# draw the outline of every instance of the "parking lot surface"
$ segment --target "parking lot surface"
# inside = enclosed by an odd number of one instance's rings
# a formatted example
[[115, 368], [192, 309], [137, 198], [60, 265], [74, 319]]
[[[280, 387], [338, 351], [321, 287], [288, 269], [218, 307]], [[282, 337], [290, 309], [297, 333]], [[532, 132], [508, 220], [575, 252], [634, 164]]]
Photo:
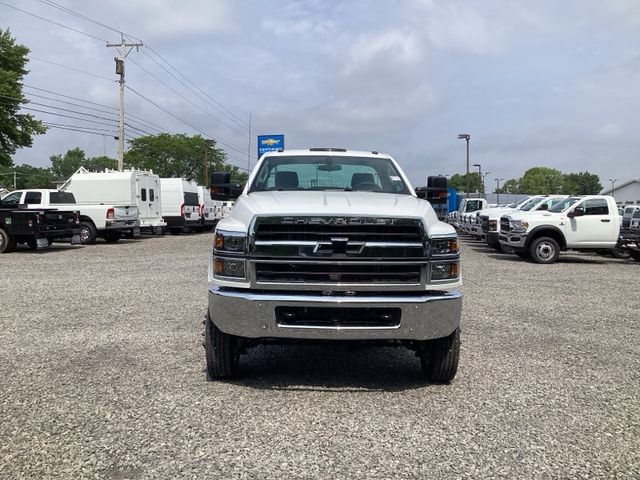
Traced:
[[418, 359], [405, 349], [337, 346], [260, 347], [241, 359], [242, 376], [232, 382], [206, 382], [201, 332], [206, 305], [206, 273], [211, 234], [146, 238], [84, 247], [57, 245], [42, 254], [24, 250], [0, 256], [0, 478], [248, 478], [640, 478], [640, 263], [593, 255], [563, 255], [556, 265], [537, 265], [499, 254], [474, 241], [462, 242], [464, 310], [461, 362], [457, 378], [449, 385], [428, 385], [422, 380]]

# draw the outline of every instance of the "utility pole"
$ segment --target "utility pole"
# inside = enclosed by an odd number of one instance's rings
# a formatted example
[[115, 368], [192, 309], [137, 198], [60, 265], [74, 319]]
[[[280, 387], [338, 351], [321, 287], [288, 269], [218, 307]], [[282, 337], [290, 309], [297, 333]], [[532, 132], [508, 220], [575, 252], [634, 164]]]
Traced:
[[249, 119], [248, 148], [248, 159], [247, 172], [250, 173], [251, 152], [252, 133], [251, 129], [252, 119], [252, 115], [250, 112]]
[[208, 146], [207, 139], [204, 139], [204, 181], [203, 185], [208, 185]]
[[121, 43], [107, 43], [106, 47], [115, 47], [118, 53], [118, 57], [114, 57], [116, 65], [115, 73], [120, 76], [119, 83], [120, 96], [119, 101], [119, 119], [117, 140], [118, 140], [117, 150], [118, 164], [118, 171], [123, 171], [124, 167], [124, 127], [125, 120], [124, 105], [125, 71], [125, 59], [135, 47], [137, 51], [144, 44], [140, 43], [126, 43], [123, 35], [121, 35]]
[[497, 198], [496, 203], [499, 204], [500, 186], [500, 181], [505, 180], [502, 178], [495, 178], [495, 180], [497, 184], [496, 188], [496, 192]]
[[467, 190], [466, 194], [466, 198], [469, 199], [469, 192], [471, 188], [471, 182], [469, 168], [469, 146], [470, 134], [459, 134], [457, 138], [460, 139], [464, 139], [466, 142], [466, 173], [467, 185], [466, 190]]
[[17, 178], [16, 180], [17, 175], [15, 170], [14, 169], [13, 176], [13, 184], [14, 192], [17, 188]]

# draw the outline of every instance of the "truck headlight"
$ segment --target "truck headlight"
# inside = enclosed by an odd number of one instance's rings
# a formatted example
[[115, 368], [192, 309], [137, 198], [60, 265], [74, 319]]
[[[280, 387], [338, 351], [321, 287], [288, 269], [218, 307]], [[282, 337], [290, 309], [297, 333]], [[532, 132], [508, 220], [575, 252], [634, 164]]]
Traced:
[[431, 242], [431, 253], [437, 255], [454, 254], [458, 252], [458, 243], [457, 238], [440, 238], [438, 239], [433, 239]]
[[242, 279], [246, 278], [245, 271], [245, 262], [243, 259], [227, 258], [216, 257], [214, 260], [214, 275], [224, 277], [240, 278]]
[[245, 252], [246, 246], [246, 234], [239, 232], [217, 231], [214, 235], [214, 251], [224, 251], [240, 253]]
[[514, 232], [524, 232], [528, 229], [529, 223], [525, 220], [516, 220], [511, 222], [511, 227]]
[[433, 281], [442, 280], [457, 279], [459, 276], [459, 263], [455, 262], [456, 263], [432, 263], [431, 280]]
[[489, 231], [497, 231], [497, 220], [489, 220], [489, 222], [488, 227]]

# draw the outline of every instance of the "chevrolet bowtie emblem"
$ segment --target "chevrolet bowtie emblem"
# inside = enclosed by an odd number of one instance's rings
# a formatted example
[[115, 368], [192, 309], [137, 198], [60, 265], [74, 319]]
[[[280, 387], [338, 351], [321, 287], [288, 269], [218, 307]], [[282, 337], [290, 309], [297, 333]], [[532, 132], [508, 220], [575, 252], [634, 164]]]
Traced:
[[366, 242], [360, 242], [354, 241], [350, 242], [348, 238], [342, 237], [333, 237], [328, 241], [319, 241], [313, 251], [314, 254], [319, 255], [331, 255], [335, 254], [352, 255], [361, 254], [364, 248]]

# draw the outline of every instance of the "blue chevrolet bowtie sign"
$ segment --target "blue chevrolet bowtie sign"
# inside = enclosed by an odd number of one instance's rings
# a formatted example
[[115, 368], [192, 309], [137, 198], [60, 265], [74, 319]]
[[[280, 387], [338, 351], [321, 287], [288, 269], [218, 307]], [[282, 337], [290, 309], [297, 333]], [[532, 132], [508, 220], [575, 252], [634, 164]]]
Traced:
[[257, 150], [258, 154], [259, 159], [264, 153], [272, 151], [277, 151], [284, 148], [284, 135], [281, 134], [277, 135], [258, 135], [258, 146]]

